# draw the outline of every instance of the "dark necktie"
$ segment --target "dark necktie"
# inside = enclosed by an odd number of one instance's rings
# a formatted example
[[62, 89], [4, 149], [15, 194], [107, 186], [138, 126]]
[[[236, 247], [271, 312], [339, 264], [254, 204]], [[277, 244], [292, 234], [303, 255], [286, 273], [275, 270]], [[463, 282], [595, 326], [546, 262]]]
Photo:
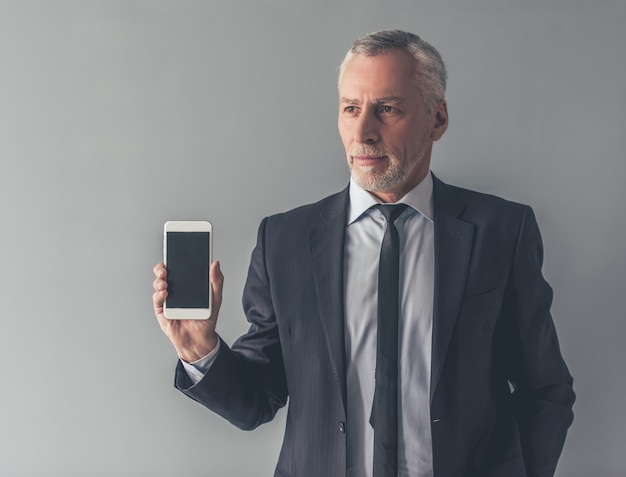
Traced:
[[373, 477], [397, 477], [398, 424], [398, 326], [399, 304], [399, 237], [394, 222], [406, 208], [407, 204], [376, 206], [386, 217], [387, 225], [382, 243], [379, 264], [378, 289], [377, 346], [375, 381], [375, 392], [370, 422], [374, 429], [374, 454]]

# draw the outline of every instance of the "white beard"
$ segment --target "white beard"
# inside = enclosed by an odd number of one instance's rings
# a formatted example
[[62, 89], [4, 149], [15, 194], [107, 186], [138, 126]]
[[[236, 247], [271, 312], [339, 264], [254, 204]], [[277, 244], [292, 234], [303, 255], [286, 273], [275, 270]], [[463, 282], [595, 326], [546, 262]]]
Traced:
[[[392, 190], [405, 182], [407, 178], [412, 174], [422, 161], [429, 142], [425, 140], [421, 145], [416, 155], [412, 157], [410, 161], [403, 165], [396, 156], [385, 151], [368, 145], [362, 145], [350, 152], [348, 159], [351, 176], [355, 183], [365, 190], [371, 192], [383, 192]], [[378, 174], [374, 172], [375, 166], [367, 167], [354, 167], [352, 157], [362, 155], [367, 155], [380, 157], [385, 156], [388, 158], [388, 165], [386, 169]]]

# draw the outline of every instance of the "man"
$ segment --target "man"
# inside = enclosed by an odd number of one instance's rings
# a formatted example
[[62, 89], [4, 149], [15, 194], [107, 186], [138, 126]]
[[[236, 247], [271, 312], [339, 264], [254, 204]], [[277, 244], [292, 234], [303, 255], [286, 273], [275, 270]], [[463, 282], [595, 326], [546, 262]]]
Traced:
[[[289, 400], [285, 437], [274, 476], [309, 476], [512, 477], [553, 475], [573, 413], [572, 379], [561, 356], [550, 310], [552, 291], [541, 275], [542, 243], [531, 208], [444, 184], [430, 173], [431, 149], [447, 129], [448, 115], [444, 97], [446, 72], [437, 50], [414, 35], [396, 30], [373, 33], [355, 42], [341, 65], [339, 79], [339, 129], [352, 176], [348, 188], [315, 204], [262, 220], [242, 300], [251, 329], [230, 348], [214, 332], [222, 295], [223, 278], [217, 262], [210, 269], [215, 305], [210, 321], [169, 321], [162, 316], [162, 304], [167, 294], [164, 265], [155, 266], [154, 309], [163, 331], [171, 339], [181, 359], [176, 374], [176, 387], [241, 428], [250, 430], [269, 420]], [[392, 299], [388, 300], [389, 288], [381, 247], [395, 232], [400, 259]], [[378, 407], [391, 387], [392, 419], [381, 418]], [[382, 362], [397, 355], [393, 385], [387, 384]], [[383, 357], [381, 339], [391, 331], [394, 350]], [[403, 203], [392, 220], [381, 204]], [[391, 429], [391, 448], [381, 443], [383, 429]], [[397, 308], [393, 313], [379, 310], [382, 300]], [[397, 324], [387, 325], [386, 315], [396, 314]]]

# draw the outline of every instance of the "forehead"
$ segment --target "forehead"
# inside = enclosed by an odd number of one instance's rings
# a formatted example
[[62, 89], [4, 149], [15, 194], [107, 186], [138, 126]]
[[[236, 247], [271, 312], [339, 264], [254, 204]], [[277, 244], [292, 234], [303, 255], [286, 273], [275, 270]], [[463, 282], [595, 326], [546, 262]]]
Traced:
[[404, 97], [416, 93], [415, 82], [415, 60], [409, 53], [402, 50], [393, 50], [374, 56], [367, 56], [360, 54], [355, 54], [346, 64], [339, 85], [340, 98], [358, 98], [364, 95], [377, 97], [390, 96]]

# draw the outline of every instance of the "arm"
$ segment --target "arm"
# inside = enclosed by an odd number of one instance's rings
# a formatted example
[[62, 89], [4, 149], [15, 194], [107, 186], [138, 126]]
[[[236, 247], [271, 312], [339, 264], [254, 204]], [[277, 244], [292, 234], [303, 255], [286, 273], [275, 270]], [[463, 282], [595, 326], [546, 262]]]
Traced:
[[508, 350], [504, 350], [507, 362], [512, 364], [508, 375], [516, 390], [513, 395], [520, 429], [520, 436], [528, 477], [547, 477], [553, 475], [565, 441], [566, 433], [573, 420], [572, 408], [575, 398], [572, 386], [572, 378], [562, 357], [555, 328], [550, 313], [552, 298], [552, 289], [542, 276], [543, 249], [539, 230], [532, 210], [526, 207], [522, 220], [512, 270], [507, 288], [507, 305], [506, 316], [511, 318], [508, 329]]

